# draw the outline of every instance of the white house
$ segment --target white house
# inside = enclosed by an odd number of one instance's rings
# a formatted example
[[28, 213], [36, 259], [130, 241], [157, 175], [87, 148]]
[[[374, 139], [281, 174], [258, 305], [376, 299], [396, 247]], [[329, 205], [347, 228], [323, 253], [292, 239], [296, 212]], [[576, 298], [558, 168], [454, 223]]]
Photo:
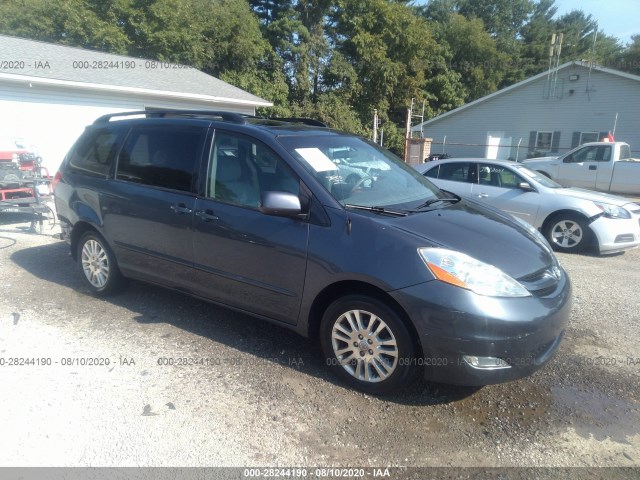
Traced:
[[192, 108], [226, 110], [254, 115], [256, 107], [271, 106], [269, 102], [195, 69], [178, 65], [63, 46], [0, 35], [0, 140], [2, 144], [18, 139], [35, 149], [53, 175], [69, 148], [85, 127], [101, 115], [114, 112], [155, 108]]
[[562, 153], [585, 142], [599, 140], [610, 132], [614, 132], [615, 140], [628, 142], [636, 157], [640, 157], [640, 77], [619, 71], [583, 62], [568, 62], [551, 71], [542, 73], [431, 119], [413, 128], [414, 133], [422, 130], [422, 136], [433, 139], [431, 153], [445, 153], [457, 157], [482, 157], [520, 160], [532, 155]]

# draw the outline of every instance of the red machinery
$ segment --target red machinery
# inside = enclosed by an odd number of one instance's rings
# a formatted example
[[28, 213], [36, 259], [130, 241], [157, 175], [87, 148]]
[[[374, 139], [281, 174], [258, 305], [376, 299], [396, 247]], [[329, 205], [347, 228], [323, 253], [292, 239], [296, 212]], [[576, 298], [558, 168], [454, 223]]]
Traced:
[[27, 213], [33, 215], [32, 228], [39, 226], [41, 233], [45, 225], [52, 228], [55, 223], [55, 217], [52, 209], [48, 204], [51, 200], [51, 181], [48, 170], [41, 165], [41, 158], [14, 142], [9, 144], [15, 144], [15, 148], [10, 146], [0, 147], [0, 214], [9, 213]]

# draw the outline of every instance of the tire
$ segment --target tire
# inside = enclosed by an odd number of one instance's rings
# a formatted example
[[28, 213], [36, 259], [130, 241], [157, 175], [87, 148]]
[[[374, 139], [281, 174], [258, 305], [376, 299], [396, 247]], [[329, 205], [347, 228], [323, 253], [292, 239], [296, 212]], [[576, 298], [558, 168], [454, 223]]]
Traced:
[[371, 297], [360, 295], [349, 295], [338, 299], [331, 304], [324, 313], [320, 327], [320, 342], [327, 363], [337, 376], [350, 386], [365, 393], [381, 394], [399, 390], [406, 386], [413, 378], [416, 349], [413, 341], [404, 323], [395, 312], [384, 303]]
[[569, 213], [557, 215], [550, 219], [545, 229], [544, 234], [553, 249], [560, 252], [569, 253], [582, 252], [590, 243], [592, 233], [585, 220], [578, 215]]
[[15, 168], [0, 168], [0, 183], [3, 188], [19, 188], [23, 180], [23, 173], [19, 169]]
[[119, 270], [115, 256], [106, 242], [100, 235], [93, 231], [89, 231], [82, 236], [78, 244], [77, 251], [77, 262], [80, 273], [85, 283], [94, 295], [105, 296], [113, 293], [119, 290], [124, 284], [124, 278]]

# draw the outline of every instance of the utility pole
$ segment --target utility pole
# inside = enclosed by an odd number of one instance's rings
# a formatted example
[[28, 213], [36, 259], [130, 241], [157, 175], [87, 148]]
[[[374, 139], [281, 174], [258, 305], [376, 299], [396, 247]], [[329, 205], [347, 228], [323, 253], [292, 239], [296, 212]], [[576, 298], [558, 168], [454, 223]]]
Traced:
[[411, 128], [411, 123], [412, 111], [411, 107], [407, 109], [407, 115], [405, 135], [405, 150], [404, 159], [405, 163], [409, 163], [410, 150]]
[[377, 143], [377, 139], [378, 119], [378, 113], [377, 109], [374, 109], [373, 128], [373, 142], [376, 143]]

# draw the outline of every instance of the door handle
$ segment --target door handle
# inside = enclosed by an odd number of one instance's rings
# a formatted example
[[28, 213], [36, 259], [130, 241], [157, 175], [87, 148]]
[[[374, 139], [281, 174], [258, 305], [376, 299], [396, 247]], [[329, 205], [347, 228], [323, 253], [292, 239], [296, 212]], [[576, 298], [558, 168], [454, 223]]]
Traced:
[[597, 166], [595, 165], [590, 165], [589, 168], [589, 170], [597, 170]]
[[184, 203], [180, 203], [175, 205], [171, 205], [170, 209], [175, 213], [179, 215], [192, 213], [192, 210], [187, 207]]
[[480, 198], [485, 198], [489, 196], [488, 194], [484, 193], [481, 193], [477, 194], [477, 197]]
[[196, 211], [195, 215], [201, 219], [206, 222], [214, 221], [219, 219], [220, 218], [215, 215], [214, 215], [213, 211], [209, 209], [203, 211], [202, 210]]

